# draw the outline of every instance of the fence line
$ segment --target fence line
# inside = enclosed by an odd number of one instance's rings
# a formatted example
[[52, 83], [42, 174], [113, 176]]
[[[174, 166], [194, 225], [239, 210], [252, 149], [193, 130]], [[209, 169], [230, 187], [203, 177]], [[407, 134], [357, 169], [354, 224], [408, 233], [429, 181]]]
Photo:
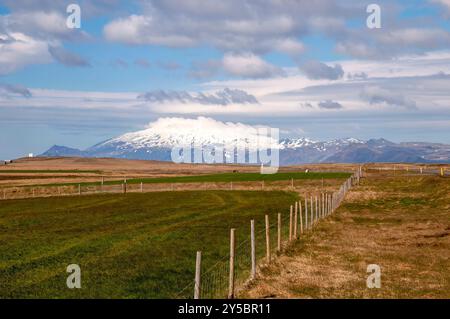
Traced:
[[[35, 198], [59, 196], [72, 196], [81, 195], [104, 194], [150, 192], [179, 191], [197, 189], [220, 190], [286, 190], [284, 189], [298, 190], [299, 186], [295, 185], [295, 179], [274, 181], [270, 184], [263, 181], [245, 182], [215, 182], [193, 183], [135, 183], [131, 184], [127, 182], [127, 178], [124, 178], [121, 184], [106, 185], [103, 176], [97, 185], [74, 184], [68, 185], [42, 186], [37, 185], [31, 186], [26, 186], [8, 187], [0, 188], [0, 200], [15, 199]], [[398, 172], [403, 171], [408, 174], [450, 176], [450, 168], [446, 167], [430, 167], [417, 165], [415, 166], [410, 165], [392, 164], [392, 166], [386, 165], [382, 167], [365, 167], [364, 171], [392, 172], [394, 176]], [[358, 171], [359, 176], [351, 177], [358, 181], [363, 171], [361, 166]], [[304, 212], [307, 213], [306, 207]]]
[[[176, 191], [197, 190], [201, 189], [208, 190], [253, 190], [258, 191], [262, 190], [260, 181], [243, 181], [241, 182], [215, 182], [193, 183], [132, 183], [134, 184], [127, 183], [108, 185], [103, 184], [95, 185], [72, 184], [68, 185], [42, 186], [21, 186], [4, 188], [0, 188], [0, 200], [19, 199], [70, 196], [92, 195], [97, 194], [122, 194], [133, 193], [156, 192]], [[275, 190], [288, 190], [295, 191], [301, 187], [296, 185], [292, 190], [290, 180], [280, 180], [269, 183], [265, 183], [264, 190], [268, 191]]]
[[[271, 221], [269, 215], [265, 215], [264, 226], [259, 231], [255, 233], [255, 220], [250, 220], [250, 237], [236, 245], [235, 228], [230, 229], [230, 256], [218, 262], [203, 273], [196, 267], [196, 275], [193, 281], [183, 288], [175, 297], [180, 298], [192, 298], [192, 293], [199, 298], [234, 298], [236, 291], [246, 283], [254, 280], [257, 276], [257, 268], [266, 266], [274, 260], [273, 256], [281, 254], [284, 249], [302, 237], [308, 230], [312, 230], [320, 220], [325, 218], [334, 213], [341, 203], [352, 186], [359, 184], [363, 173], [361, 168], [341, 185], [337, 191], [322, 193], [315, 196], [304, 196], [304, 206], [301, 200], [297, 201], [289, 207], [289, 214], [276, 213], [276, 222]], [[297, 232], [297, 223], [300, 223], [300, 233]], [[228, 278], [228, 287], [222, 283]]]

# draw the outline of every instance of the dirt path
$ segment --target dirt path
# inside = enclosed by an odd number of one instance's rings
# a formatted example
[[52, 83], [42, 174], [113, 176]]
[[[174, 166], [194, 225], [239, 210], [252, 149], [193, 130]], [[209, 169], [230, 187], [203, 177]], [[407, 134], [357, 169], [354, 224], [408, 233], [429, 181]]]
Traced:
[[[372, 174], [349, 193], [345, 201], [335, 214], [324, 221], [310, 233], [306, 234], [270, 267], [263, 270], [259, 279], [252, 284], [248, 290], [241, 292], [240, 298], [450, 298], [450, 179], [433, 176], [398, 177], [390, 177]], [[381, 268], [381, 289], [368, 289], [366, 284], [368, 264], [378, 264]]]

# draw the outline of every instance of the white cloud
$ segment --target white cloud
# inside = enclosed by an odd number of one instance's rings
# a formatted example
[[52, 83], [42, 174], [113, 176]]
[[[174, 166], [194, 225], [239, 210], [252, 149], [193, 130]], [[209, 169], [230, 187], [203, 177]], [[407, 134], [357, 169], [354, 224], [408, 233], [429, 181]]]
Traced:
[[118, 0], [79, 0], [71, 2], [69, 1], [41, 0], [37, 1], [33, 0], [2, 0], [2, 4], [12, 11], [21, 13], [26, 12], [28, 13], [37, 11], [50, 12], [60, 12], [65, 13], [68, 4], [73, 3], [78, 3], [82, 9], [82, 15], [85, 17], [97, 17], [102, 14], [113, 14], [123, 9], [121, 7], [122, 1]]
[[358, 58], [374, 58], [378, 57], [379, 52], [370, 45], [366, 43], [354, 40], [348, 39], [346, 40], [337, 42], [336, 47], [336, 52], [340, 54], [349, 55]]
[[299, 41], [289, 38], [286, 39], [278, 40], [274, 49], [292, 56], [295, 57], [299, 56], [301, 54], [305, 51], [305, 47], [304, 44]]
[[6, 17], [6, 21], [8, 22], [8, 28], [29, 34], [40, 35], [47, 37], [50, 35], [63, 35], [69, 33], [70, 29], [66, 25], [66, 18], [59, 13], [55, 12], [48, 12], [36, 11], [34, 12], [27, 12], [13, 13]]
[[[437, 52], [424, 55], [406, 56], [390, 62], [357, 60], [339, 61], [348, 74], [369, 74], [369, 77], [344, 77], [336, 81], [307, 79], [297, 68], [283, 70], [287, 76], [279, 77], [217, 81], [205, 83], [193, 92], [187, 92], [190, 97], [178, 99], [169, 90], [169, 100], [153, 93], [151, 102], [136, 99], [140, 92], [120, 93], [104, 92], [58, 91], [30, 89], [33, 98], [20, 100], [20, 106], [38, 109], [51, 109], [61, 111], [65, 109], [89, 110], [103, 112], [108, 109], [108, 116], [138, 114], [143, 117], [150, 114], [155, 115], [179, 114], [184, 116], [201, 115], [247, 118], [264, 118], [268, 121], [284, 118], [319, 116], [323, 112], [345, 114], [351, 118], [358, 118], [364, 114], [374, 114], [382, 116], [400, 112], [418, 114], [422, 112], [444, 116], [449, 113], [450, 97], [447, 90], [450, 85], [450, 52]], [[344, 106], [335, 112], [329, 109], [317, 107], [320, 102], [335, 101]], [[260, 103], [239, 103], [242, 98], [236, 99], [234, 93], [246, 91], [246, 98], [252, 96]], [[17, 101], [0, 98], [0, 107], [17, 107]], [[228, 94], [225, 108], [221, 94], [225, 88], [234, 89], [232, 99]], [[309, 104], [315, 107], [301, 107]], [[260, 73], [252, 70], [251, 74]]]
[[181, 34], [161, 34], [154, 18], [150, 16], [133, 15], [124, 18], [120, 18], [111, 22], [104, 27], [104, 34], [106, 39], [110, 41], [126, 43], [127, 44], [148, 44], [161, 45], [173, 47], [185, 47], [194, 45], [196, 43], [193, 39]]
[[[69, 109], [90, 110], [99, 110], [103, 111], [107, 110], [113, 112], [122, 110], [127, 111], [137, 106], [136, 96], [140, 93], [136, 92], [129, 92], [125, 93], [119, 92], [108, 92], [74, 91], [59, 90], [37, 89], [29, 89], [29, 90], [34, 98], [23, 100], [20, 101], [20, 106], [36, 109], [43, 108], [57, 110]], [[0, 107], [6, 107], [13, 108], [18, 106], [17, 101], [9, 99], [0, 99]]]
[[446, 8], [448, 13], [450, 14], [450, 0], [430, 0], [431, 3], [435, 3], [440, 5]]
[[432, 29], [410, 28], [400, 29], [381, 33], [379, 37], [382, 44], [401, 46], [405, 46], [420, 47], [430, 50], [434, 48], [448, 45], [450, 42], [450, 33], [442, 29]]
[[[336, 48], [339, 53], [362, 58], [375, 58], [396, 57], [408, 53], [424, 52], [433, 49], [449, 48], [448, 33], [445, 28], [427, 27], [412, 18], [402, 23], [390, 23], [380, 32], [373, 31], [369, 37], [366, 28], [348, 26], [346, 21], [354, 19], [360, 20], [365, 18], [365, 4], [349, 4], [345, 1], [322, 0], [318, 1], [301, 0], [295, 1], [251, 1], [229, 0], [219, 5], [216, 1], [185, 0], [181, 2], [172, 0], [147, 0], [143, 6], [143, 10], [138, 14], [118, 18], [105, 25], [104, 34], [107, 40], [130, 44], [163, 45], [172, 47], [211, 46], [226, 52], [250, 52], [260, 55], [270, 52], [281, 52], [297, 58], [304, 50], [302, 38], [312, 35], [318, 35], [336, 43]], [[383, 4], [385, 21], [397, 19], [399, 13], [408, 6], [397, 1]], [[440, 4], [447, 5], [449, 0], [435, 0]]]
[[89, 38], [89, 35], [81, 29], [69, 29], [66, 25], [66, 16], [61, 13], [66, 11], [19, 11], [4, 16], [0, 15], [0, 25], [2, 25], [6, 32], [20, 32], [36, 39], [52, 41], [57, 40], [84, 40]]
[[270, 64], [259, 57], [251, 53], [240, 54], [228, 53], [224, 57], [222, 62], [224, 71], [232, 75], [247, 78], [265, 78], [282, 75], [283, 73], [282, 69]]
[[[348, 8], [340, 5], [334, 1], [324, 0], [313, 2], [308, 0], [288, 1], [253, 1], [229, 0], [225, 2], [189, 0], [180, 1], [166, 0], [150, 0], [145, 2], [141, 13], [114, 19], [104, 27], [104, 34], [107, 40], [129, 44], [166, 45], [172, 47], [186, 47], [206, 44], [224, 51], [247, 51], [259, 54], [274, 51], [278, 51], [293, 55], [297, 55], [303, 51], [303, 46], [298, 37], [313, 31], [317, 24], [324, 30], [324, 23], [309, 23], [309, 19], [313, 16], [321, 17], [325, 21], [335, 21], [334, 15], [345, 12], [352, 12]], [[328, 25], [328, 28], [336, 27], [334, 23]]]
[[51, 11], [29, 11], [25, 10], [30, 4], [25, 2], [23, 9], [4, 15], [0, 15], [0, 74], [4, 74], [11, 73], [28, 65], [35, 64], [46, 64], [56, 60], [67, 65], [87, 65], [87, 62], [80, 57], [73, 53], [69, 52], [62, 48], [61, 42], [67, 40], [74, 41], [85, 40], [89, 38], [88, 34], [81, 30], [67, 28], [66, 23], [66, 17], [61, 12]]
[[43, 64], [52, 62], [52, 58], [48, 51], [48, 47], [47, 42], [34, 39], [22, 33], [12, 33], [8, 35], [4, 34], [0, 34], [0, 75], [11, 73], [24, 67], [30, 64]]
[[406, 27], [389, 27], [391, 28], [381, 29], [368, 36], [365, 30], [357, 30], [347, 29], [337, 38], [336, 51], [341, 54], [352, 56], [356, 58], [384, 60], [388, 60], [394, 57], [400, 57], [409, 54], [423, 54], [432, 50], [450, 49], [450, 34], [446, 29], [442, 28]]

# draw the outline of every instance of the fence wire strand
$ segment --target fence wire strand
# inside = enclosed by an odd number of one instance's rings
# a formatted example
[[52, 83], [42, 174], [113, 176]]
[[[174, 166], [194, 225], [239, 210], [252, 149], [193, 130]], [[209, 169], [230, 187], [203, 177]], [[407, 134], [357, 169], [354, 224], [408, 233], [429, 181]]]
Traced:
[[[297, 200], [302, 204], [302, 210], [297, 206], [297, 219], [295, 220], [295, 210], [293, 210], [292, 219], [292, 230], [290, 222], [291, 220], [290, 211], [287, 209], [281, 212], [281, 224], [280, 228], [281, 240], [281, 250], [285, 249], [290, 243], [288, 234], [292, 233], [292, 242], [302, 237], [300, 225], [303, 225], [303, 234], [315, 227], [317, 222], [321, 219], [327, 217], [326, 210], [329, 209], [335, 210], [343, 200], [347, 192], [354, 184], [359, 182], [361, 172], [359, 171], [353, 175], [342, 184], [338, 191], [331, 193], [324, 193], [335, 201], [327, 204], [329, 205], [324, 207], [322, 193], [317, 194], [318, 203], [316, 207], [315, 194], [311, 212], [310, 194]], [[200, 281], [200, 298], [207, 299], [225, 298], [228, 296], [230, 268], [230, 256], [219, 261], [204, 272], [201, 272]], [[241, 286], [250, 278], [252, 264], [250, 231], [242, 228], [236, 237], [234, 277], [235, 288]], [[265, 264], [267, 262], [266, 255], [266, 230], [265, 221], [255, 221], [255, 253], [257, 265]], [[279, 252], [278, 247], [278, 214], [271, 214], [269, 217], [269, 232], [270, 236], [269, 241], [271, 260], [275, 258]], [[174, 297], [179, 298], [192, 298], [195, 284], [194, 279], [188, 284]], [[306, 220], [314, 216], [318, 218], [311, 225], [310, 223], [306, 224]], [[308, 216], [305, 215], [305, 197], [307, 198], [308, 204]], [[295, 222], [297, 223], [297, 230], [296, 237], [294, 237]], [[316, 208], [319, 209], [316, 213]]]

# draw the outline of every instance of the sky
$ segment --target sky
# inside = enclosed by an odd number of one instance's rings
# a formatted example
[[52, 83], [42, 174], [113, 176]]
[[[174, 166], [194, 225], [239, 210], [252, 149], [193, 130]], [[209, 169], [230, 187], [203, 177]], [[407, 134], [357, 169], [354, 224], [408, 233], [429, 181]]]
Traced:
[[[0, 0], [0, 159], [16, 158], [32, 153], [39, 154], [56, 144], [83, 149], [118, 135], [146, 128], [151, 122], [187, 118], [207, 117], [217, 121], [269, 126], [280, 129], [282, 136], [303, 137], [319, 140], [352, 137], [362, 139], [385, 138], [395, 142], [416, 141], [450, 143], [450, 0], [398, 0], [380, 1], [320, 0], [226, 0], [141, 0], [137, 1], [103, 0]], [[69, 4], [76, 4], [80, 7], [81, 28], [68, 28]], [[380, 28], [369, 28], [366, 20], [372, 21], [373, 11], [367, 12], [369, 4], [376, 4], [380, 10]]]

